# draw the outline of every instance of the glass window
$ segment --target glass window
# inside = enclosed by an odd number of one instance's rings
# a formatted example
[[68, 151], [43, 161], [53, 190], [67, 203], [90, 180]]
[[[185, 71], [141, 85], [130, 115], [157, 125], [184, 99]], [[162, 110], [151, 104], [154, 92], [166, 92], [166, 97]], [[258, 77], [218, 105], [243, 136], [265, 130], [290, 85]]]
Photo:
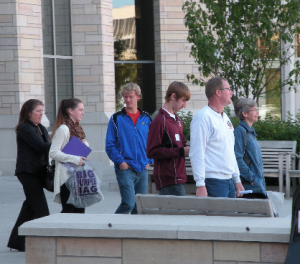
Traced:
[[260, 48], [261, 54], [261, 58], [270, 57], [275, 59], [280, 57], [280, 48], [281, 50], [280, 43], [280, 38], [279, 34], [275, 34], [270, 38], [268, 38], [267, 35], [264, 36], [257, 40], [257, 42]]
[[259, 115], [263, 117], [267, 114], [265, 113], [270, 112], [272, 116], [277, 116], [281, 119], [281, 90], [276, 88], [275, 88], [277, 84], [280, 79], [280, 70], [276, 69], [267, 69], [265, 73], [266, 79], [268, 79], [268, 75], [274, 75], [274, 78], [267, 84], [265, 89], [266, 93], [261, 97], [259, 99]]
[[136, 0], [136, 40], [137, 38], [136, 44], [137, 60], [154, 60], [154, 28], [153, 5], [153, 1], [146, 1]]
[[124, 60], [154, 60], [154, 23], [153, 12], [149, 12], [149, 10], [153, 10], [153, 1], [143, 1], [143, 5], [141, 4], [141, 0], [130, 1], [124, 0], [124, 4], [114, 4], [119, 1], [113, 1], [114, 5], [113, 14], [114, 40], [115, 50], [115, 60], [119, 61]]
[[70, 56], [71, 54], [71, 26], [70, 5], [70, 0], [55, 0], [55, 25], [56, 47], [56, 54], [59, 55]]
[[142, 99], [138, 103], [139, 108], [148, 112], [151, 114], [156, 111], [156, 101], [155, 92], [152, 91], [155, 89], [155, 80], [153, 77], [155, 74], [155, 64], [115, 64], [115, 74], [116, 96], [116, 106], [117, 110], [118, 110], [124, 107], [124, 102], [122, 97], [120, 94], [121, 87], [130, 82], [137, 83], [141, 87], [142, 93]]
[[42, 3], [42, 16], [43, 36], [43, 50], [44, 54], [54, 55], [53, 40], [53, 29], [52, 10], [52, 1], [50, 0], [43, 0]]
[[50, 122], [49, 132], [53, 129], [56, 115], [56, 110], [61, 99], [73, 97], [73, 64], [71, 34], [71, 17], [70, 0], [43, 0], [42, 3], [43, 38], [44, 67], [45, 95], [45, 113]]
[[47, 129], [52, 132], [56, 114], [55, 107], [55, 101], [56, 103], [55, 96], [55, 84], [54, 63], [54, 59], [50, 58], [44, 58], [44, 80], [45, 100], [45, 113], [50, 123], [50, 127]]
[[259, 110], [259, 115], [264, 118], [268, 112], [273, 116], [277, 116], [281, 119], [281, 90], [276, 88], [277, 85], [280, 80], [280, 72], [279, 63], [277, 59], [279, 59], [281, 47], [280, 48], [281, 43], [279, 34], [274, 34], [270, 39], [266, 35], [260, 38], [257, 42], [260, 48], [261, 54], [262, 59], [266, 57], [273, 59], [272, 65], [277, 68], [271, 68], [265, 69], [265, 74], [264, 72], [265, 78], [266, 86], [261, 97], [259, 99], [259, 103], [258, 103], [260, 111]]
[[69, 98], [72, 97], [73, 93], [72, 80], [72, 60], [62, 59], [57, 59], [57, 87], [58, 93], [57, 91], [58, 102], [59, 102], [63, 99]]
[[115, 75], [116, 91], [116, 108], [117, 110], [121, 109], [124, 105], [122, 98], [119, 94], [121, 87], [127, 83], [132, 82], [137, 83], [141, 88], [143, 96], [142, 100], [139, 101], [138, 106], [142, 109], [152, 114], [156, 110], [155, 81], [154, 47], [154, 29], [153, 6], [153, 1], [129, 0], [113, 0], [113, 16], [114, 38]]

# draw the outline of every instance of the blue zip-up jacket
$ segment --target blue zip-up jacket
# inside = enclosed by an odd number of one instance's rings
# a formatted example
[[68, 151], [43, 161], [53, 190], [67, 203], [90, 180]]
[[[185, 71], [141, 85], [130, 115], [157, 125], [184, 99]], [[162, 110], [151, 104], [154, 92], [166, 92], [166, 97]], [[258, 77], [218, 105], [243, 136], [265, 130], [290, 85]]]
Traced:
[[144, 111], [138, 109], [141, 113], [139, 117], [135, 126], [130, 116], [126, 112], [124, 107], [123, 109], [113, 114], [108, 124], [107, 132], [106, 137], [106, 152], [108, 156], [114, 163], [116, 173], [119, 169], [119, 165], [125, 161], [134, 171], [138, 172], [142, 172], [145, 168], [148, 163], [153, 165], [153, 159], [148, 159], [146, 154], [146, 150], [149, 127], [152, 121], [152, 118], [150, 114]]
[[[255, 132], [254, 128], [249, 126], [244, 120], [239, 122], [239, 126], [236, 127], [234, 131], [235, 140], [235, 144], [234, 148], [237, 161], [240, 172], [240, 176], [245, 190], [253, 190], [253, 193], [259, 193], [266, 194], [265, 180], [263, 174], [263, 164], [261, 150], [259, 145], [256, 139], [257, 134]], [[247, 150], [245, 154], [250, 158], [251, 162], [248, 168], [246, 164], [243, 159], [246, 145], [246, 132], [248, 137]], [[253, 187], [251, 184], [253, 181]]]

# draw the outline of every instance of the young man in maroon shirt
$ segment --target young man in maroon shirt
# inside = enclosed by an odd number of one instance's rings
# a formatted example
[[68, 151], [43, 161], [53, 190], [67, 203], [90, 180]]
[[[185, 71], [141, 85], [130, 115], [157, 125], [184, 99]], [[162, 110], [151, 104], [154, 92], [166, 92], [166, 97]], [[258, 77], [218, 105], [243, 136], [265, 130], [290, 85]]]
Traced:
[[181, 109], [186, 107], [186, 103], [190, 98], [190, 90], [184, 83], [175, 81], [176, 82], [171, 83], [166, 93], [164, 105], [154, 119], [150, 126], [147, 143], [147, 157], [154, 160], [154, 170], [153, 175], [156, 187], [160, 195], [168, 195], [185, 196], [184, 184], [187, 180], [185, 164], [185, 157], [189, 155], [189, 146], [186, 145], [186, 140], [183, 134], [183, 126], [182, 122], [175, 112], [180, 111]]

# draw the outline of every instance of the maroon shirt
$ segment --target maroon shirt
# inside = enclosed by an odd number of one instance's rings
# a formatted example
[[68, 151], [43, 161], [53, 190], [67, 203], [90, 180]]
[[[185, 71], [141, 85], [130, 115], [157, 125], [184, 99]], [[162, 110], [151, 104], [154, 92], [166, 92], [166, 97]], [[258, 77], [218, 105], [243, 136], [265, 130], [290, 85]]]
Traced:
[[186, 145], [186, 140], [183, 134], [183, 124], [179, 117], [176, 114], [176, 122], [165, 110], [161, 109], [150, 125], [147, 143], [147, 157], [152, 159], [154, 159], [154, 167], [153, 176], [155, 181], [156, 189], [158, 190], [167, 185], [181, 184], [187, 181], [184, 153], [184, 148]]

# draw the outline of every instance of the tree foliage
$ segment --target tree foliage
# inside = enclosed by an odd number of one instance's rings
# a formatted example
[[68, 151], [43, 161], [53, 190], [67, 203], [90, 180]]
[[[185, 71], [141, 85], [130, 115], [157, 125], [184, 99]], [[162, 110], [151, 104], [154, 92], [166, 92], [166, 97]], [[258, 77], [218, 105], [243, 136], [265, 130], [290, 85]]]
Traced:
[[282, 66], [290, 64], [295, 52], [294, 41], [295, 33], [299, 33], [300, 17], [299, 0], [218, 0], [187, 0], [182, 7], [185, 12], [185, 25], [189, 29], [188, 40], [192, 45], [190, 54], [198, 65], [199, 78], [192, 74], [187, 77], [195, 84], [204, 85], [206, 77], [218, 76], [227, 78], [234, 92], [235, 99], [242, 96], [257, 100], [267, 92], [281, 91], [284, 86], [294, 90], [300, 82], [300, 64], [297, 59], [292, 69], [283, 80], [277, 80], [270, 91], [265, 89], [276, 77]]
[[190, 126], [193, 116], [191, 111], [188, 111], [186, 114], [184, 111], [180, 111], [178, 112], [177, 113], [178, 117], [180, 118], [183, 124], [183, 133], [186, 139], [186, 140], [190, 140]]
[[[300, 116], [299, 112], [294, 118], [288, 111], [287, 116], [287, 120], [281, 120], [278, 116], [273, 116], [268, 112], [263, 120], [260, 116], [257, 122], [252, 125], [254, 129], [257, 134], [257, 140], [293, 140], [297, 141], [298, 149], [300, 146]], [[239, 119], [236, 117], [231, 117], [231, 121], [234, 127], [237, 127], [239, 123]]]

